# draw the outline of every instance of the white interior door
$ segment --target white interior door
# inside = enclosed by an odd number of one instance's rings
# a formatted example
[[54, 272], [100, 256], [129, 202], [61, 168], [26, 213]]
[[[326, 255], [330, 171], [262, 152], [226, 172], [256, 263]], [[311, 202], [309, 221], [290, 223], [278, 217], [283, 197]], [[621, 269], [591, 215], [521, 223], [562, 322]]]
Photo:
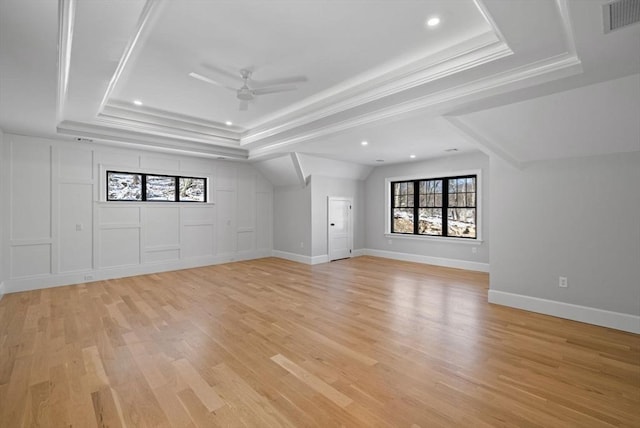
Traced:
[[330, 260], [336, 260], [351, 257], [352, 251], [353, 234], [352, 211], [352, 198], [328, 197], [328, 251]]

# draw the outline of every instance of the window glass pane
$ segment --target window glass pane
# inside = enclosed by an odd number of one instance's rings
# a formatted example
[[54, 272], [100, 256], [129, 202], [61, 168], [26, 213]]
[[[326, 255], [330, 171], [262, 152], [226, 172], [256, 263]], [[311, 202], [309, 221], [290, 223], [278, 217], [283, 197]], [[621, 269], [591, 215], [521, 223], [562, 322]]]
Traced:
[[454, 179], [450, 179], [449, 181], [448, 179], [449, 185], [449, 193], [455, 192], [457, 191], [456, 180]]
[[435, 195], [435, 199], [434, 206], [437, 207], [442, 207], [442, 194], [437, 194]]
[[109, 171], [107, 174], [107, 199], [113, 201], [142, 201], [142, 174], [137, 174], [114, 172]]
[[400, 193], [400, 183], [394, 183], [394, 193], [395, 195], [399, 195]]
[[147, 175], [146, 180], [146, 199], [149, 201], [175, 201], [175, 177], [161, 176]]
[[413, 215], [413, 209], [393, 209], [393, 219], [392, 232], [397, 233], [413, 233], [414, 222]]
[[401, 207], [406, 207], [406, 195], [402, 195], [400, 196], [399, 197], [399, 202], [398, 206]]
[[442, 193], [442, 180], [437, 180], [433, 182], [435, 183], [435, 192], [438, 193]]
[[414, 205], [414, 195], [412, 194], [407, 196], [407, 206], [409, 207], [413, 207]]
[[407, 190], [407, 183], [405, 182], [401, 183], [400, 184], [400, 194], [406, 194]]
[[448, 225], [447, 230], [448, 236], [457, 237], [476, 238], [476, 232], [475, 217], [476, 209], [453, 208], [455, 209], [448, 209], [447, 218]]
[[395, 195], [397, 196], [394, 196], [394, 207], [397, 207], [399, 204], [399, 196]]
[[455, 193], [448, 195], [448, 205], [452, 207], [458, 206], [457, 205], [457, 194]]
[[476, 206], [475, 199], [475, 194], [473, 193], [467, 193], [466, 202], [467, 200], [467, 206], [474, 207]]
[[421, 181], [420, 184], [420, 193], [426, 193], [427, 191], [427, 182], [425, 181]]
[[467, 189], [465, 189], [466, 179], [462, 178], [461, 179], [457, 179], [457, 191], [459, 192], [463, 192]]
[[468, 178], [466, 179], [467, 183], [467, 192], [475, 192], [475, 178]]
[[419, 221], [418, 230], [419, 234], [430, 235], [442, 235], [442, 211], [439, 209], [428, 208], [419, 209]]
[[407, 193], [412, 195], [413, 193], [414, 195], [414, 183], [407, 183]]
[[423, 194], [421, 194], [419, 200], [419, 205], [423, 207], [427, 205], [427, 196]]
[[179, 201], [192, 202], [206, 202], [206, 178], [201, 178], [179, 177]]
[[466, 206], [466, 193], [458, 193], [457, 196], [457, 206], [462, 207]]

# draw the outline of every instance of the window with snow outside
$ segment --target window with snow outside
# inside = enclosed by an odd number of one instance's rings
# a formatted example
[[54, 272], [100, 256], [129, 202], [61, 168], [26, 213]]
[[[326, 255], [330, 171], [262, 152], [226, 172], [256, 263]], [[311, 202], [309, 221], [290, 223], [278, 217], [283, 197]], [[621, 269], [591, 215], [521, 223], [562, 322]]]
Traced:
[[391, 182], [391, 233], [427, 236], [437, 236], [458, 238], [477, 239], [477, 206], [476, 175], [460, 176], [399, 181]]

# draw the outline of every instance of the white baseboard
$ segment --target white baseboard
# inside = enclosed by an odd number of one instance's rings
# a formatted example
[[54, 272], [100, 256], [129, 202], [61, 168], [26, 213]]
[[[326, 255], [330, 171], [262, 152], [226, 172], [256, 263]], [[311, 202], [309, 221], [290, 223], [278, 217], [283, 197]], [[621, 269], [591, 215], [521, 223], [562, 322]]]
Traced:
[[[282, 258], [288, 260], [311, 265], [326, 263], [330, 261], [328, 254], [321, 255], [312, 257], [303, 255], [276, 250], [272, 250], [272, 255], [275, 257]], [[352, 257], [355, 257], [364, 255], [365, 250], [361, 249], [357, 250], [353, 250]]]
[[32, 276], [7, 280], [4, 291], [9, 293], [91, 282], [133, 276], [193, 268], [238, 261], [249, 260], [271, 256], [271, 249], [233, 253], [212, 256], [196, 257], [187, 259], [157, 262], [134, 265], [113, 267], [96, 270]]
[[312, 264], [312, 257], [304, 255], [276, 250], [272, 250], [272, 256], [275, 257], [284, 259], [300, 263], [311, 265]]
[[594, 308], [522, 295], [494, 290], [489, 290], [488, 295], [488, 302], [516, 308], [572, 320], [620, 330], [633, 333], [640, 334], [640, 316], [615, 312]]
[[455, 268], [474, 271], [489, 272], [489, 264], [485, 263], [454, 259], [436, 257], [414, 254], [372, 249], [364, 249], [362, 255], [367, 255], [405, 261]]
[[2, 299], [5, 293], [5, 287], [4, 282], [0, 282], [0, 300]]

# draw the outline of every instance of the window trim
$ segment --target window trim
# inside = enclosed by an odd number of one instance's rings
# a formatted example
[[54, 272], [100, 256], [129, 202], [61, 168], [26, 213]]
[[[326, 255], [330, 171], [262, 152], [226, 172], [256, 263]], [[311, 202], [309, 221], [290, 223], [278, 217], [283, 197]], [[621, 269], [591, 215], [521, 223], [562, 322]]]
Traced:
[[[424, 174], [419, 174], [407, 176], [389, 177], [385, 177], [385, 212], [384, 210], [385, 226], [384, 234], [386, 237], [401, 238], [454, 242], [477, 243], [483, 240], [482, 232], [483, 228], [482, 207], [482, 191], [483, 185], [481, 169], [452, 171]], [[464, 176], [476, 175], [476, 238], [468, 238], [444, 236], [432, 235], [422, 235], [403, 233], [395, 233], [391, 232], [391, 214], [392, 210], [391, 197], [392, 193], [391, 186], [393, 182], [405, 181], [428, 180]]]
[[[97, 203], [106, 203], [110, 205], [119, 204], [133, 205], [138, 204], [146, 204], [150, 203], [154, 205], [159, 204], [178, 205], [190, 204], [207, 205], [211, 205], [215, 204], [211, 193], [212, 183], [211, 173], [192, 171], [185, 173], [179, 171], [141, 168], [135, 168], [119, 165], [111, 165], [99, 164], [98, 191], [99, 197]], [[115, 172], [129, 174], [139, 174], [143, 176], [143, 198], [140, 200], [113, 200], [108, 198], [108, 185], [107, 174], [110, 172]], [[146, 176], [155, 176], [174, 177], [176, 188], [175, 200], [148, 200], [145, 198], [146, 192]], [[204, 179], [205, 193], [205, 201], [180, 201], [179, 194], [179, 178], [191, 178]]]

